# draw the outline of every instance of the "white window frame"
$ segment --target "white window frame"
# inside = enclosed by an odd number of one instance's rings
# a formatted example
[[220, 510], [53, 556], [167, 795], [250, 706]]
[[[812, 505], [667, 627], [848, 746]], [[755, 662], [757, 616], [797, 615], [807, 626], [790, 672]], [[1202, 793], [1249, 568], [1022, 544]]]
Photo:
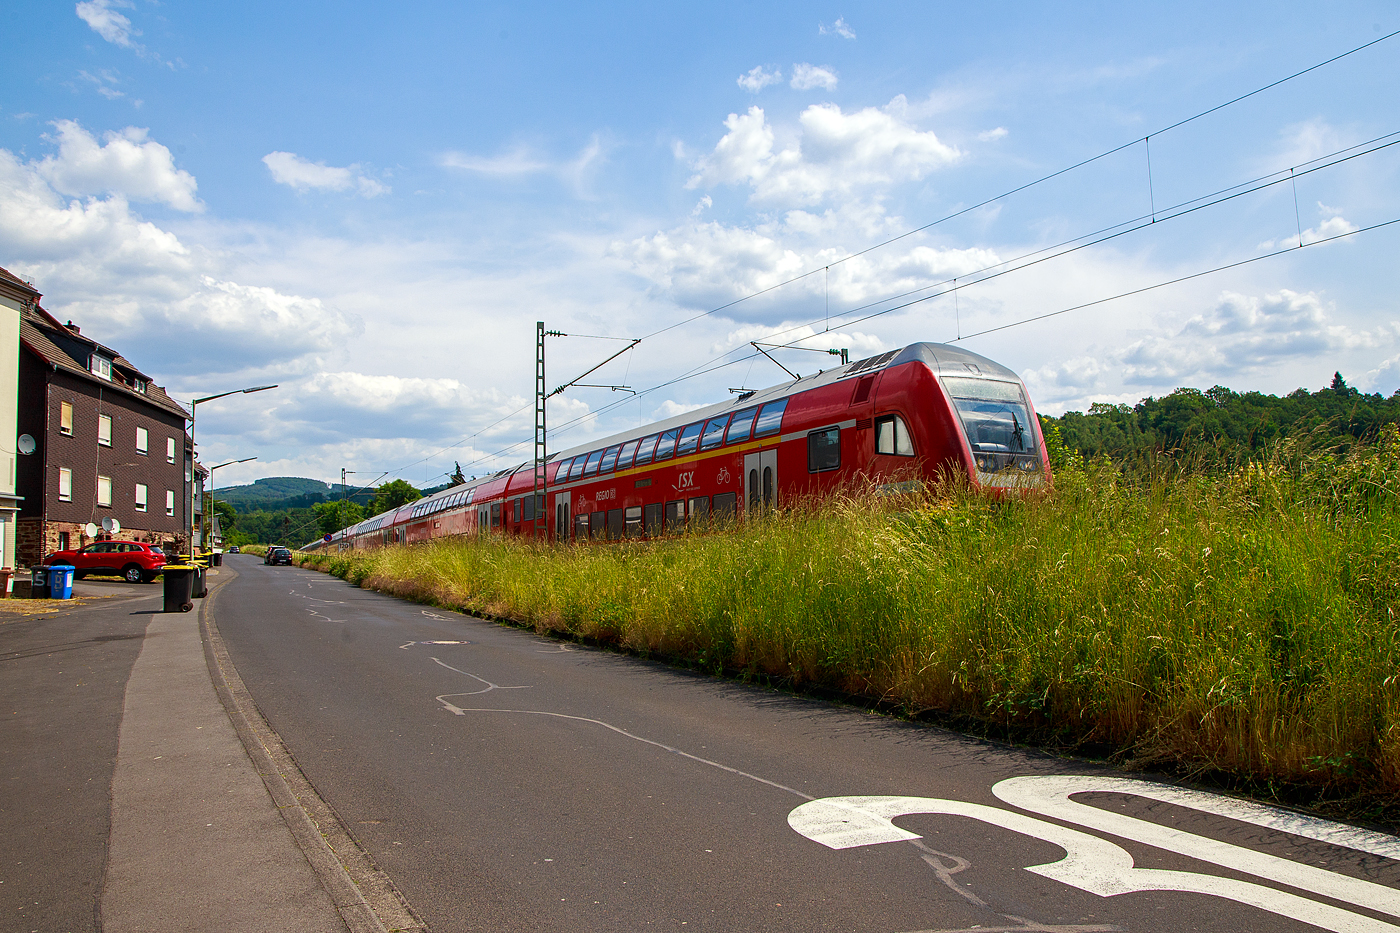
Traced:
[[97, 480], [97, 506], [109, 508], [112, 507], [112, 482], [110, 477], [98, 475]]
[[60, 433], [67, 436], [72, 436], [74, 432], [73, 425], [73, 407], [72, 402], [60, 401]]
[[175, 513], [175, 504], [174, 491], [170, 490], [166, 490], [166, 515], [169, 517], [173, 517]]
[[65, 502], [72, 502], [72, 472], [70, 468], [59, 467], [58, 494], [59, 500]]
[[138, 426], [135, 430], [135, 448], [138, 454], [144, 455], [148, 455], [149, 439], [149, 434], [148, 429]]
[[148, 488], [146, 484], [137, 483], [135, 487], [135, 510], [138, 512], [146, 512], [148, 503]]
[[98, 414], [98, 443], [103, 446], [112, 447], [112, 419], [110, 415], [104, 414]]
[[112, 366], [113, 360], [95, 352], [91, 355], [90, 362], [90, 371], [95, 375], [106, 380], [111, 381], [112, 377]]
[[173, 464], [177, 461], [175, 460], [176, 454], [175, 437], [167, 437], [167, 449], [166, 458], [168, 463]]

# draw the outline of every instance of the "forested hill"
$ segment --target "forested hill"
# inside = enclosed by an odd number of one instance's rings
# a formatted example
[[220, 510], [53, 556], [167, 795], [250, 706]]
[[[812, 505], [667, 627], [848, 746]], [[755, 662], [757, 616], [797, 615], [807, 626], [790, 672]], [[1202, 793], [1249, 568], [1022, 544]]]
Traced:
[[232, 505], [238, 512], [292, 508], [307, 508], [316, 503], [325, 501], [332, 496], [334, 487], [322, 481], [307, 478], [291, 477], [271, 477], [256, 480], [253, 484], [219, 489], [215, 493], [217, 498]]
[[1161, 398], [1148, 397], [1134, 406], [1094, 404], [1087, 413], [1069, 412], [1059, 418], [1043, 417], [1046, 426], [1056, 426], [1064, 446], [1088, 456], [1103, 454], [1116, 457], [1144, 450], [1170, 450], [1202, 444], [1220, 445], [1258, 450], [1285, 436], [1311, 432], [1317, 441], [1330, 446], [1374, 437], [1383, 424], [1400, 422], [1400, 390], [1388, 398], [1375, 394], [1365, 394], [1348, 386], [1338, 373], [1330, 387], [1313, 392], [1301, 388], [1283, 397], [1254, 392], [1239, 393], [1219, 385], [1205, 391], [1182, 387]]

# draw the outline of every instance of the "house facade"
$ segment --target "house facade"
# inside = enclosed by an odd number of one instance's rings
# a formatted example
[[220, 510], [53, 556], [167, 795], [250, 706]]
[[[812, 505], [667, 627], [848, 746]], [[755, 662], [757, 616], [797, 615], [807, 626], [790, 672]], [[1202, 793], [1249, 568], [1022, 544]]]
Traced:
[[173, 554], [184, 549], [191, 503], [189, 480], [193, 464], [186, 428], [189, 414], [146, 375], [116, 352], [83, 335], [71, 321], [65, 325], [40, 307], [37, 297], [21, 310], [19, 365], [19, 431], [34, 439], [34, 453], [19, 456], [18, 487], [20, 498], [17, 559], [24, 565], [36, 563], [49, 553], [109, 537], [159, 544]]

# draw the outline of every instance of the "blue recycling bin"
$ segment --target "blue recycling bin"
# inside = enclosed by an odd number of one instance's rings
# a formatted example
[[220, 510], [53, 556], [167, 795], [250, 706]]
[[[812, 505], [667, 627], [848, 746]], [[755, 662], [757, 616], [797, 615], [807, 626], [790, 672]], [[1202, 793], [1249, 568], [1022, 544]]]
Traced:
[[49, 597], [55, 599], [71, 599], [72, 591], [74, 568], [70, 566], [55, 566], [50, 568], [49, 575]]

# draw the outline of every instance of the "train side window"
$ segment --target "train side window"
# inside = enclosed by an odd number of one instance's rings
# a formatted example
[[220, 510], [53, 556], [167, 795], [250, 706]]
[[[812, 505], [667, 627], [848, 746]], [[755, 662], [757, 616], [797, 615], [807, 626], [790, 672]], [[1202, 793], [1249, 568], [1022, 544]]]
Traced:
[[562, 481], [561, 477], [567, 477], [566, 467], [570, 461], [556, 462], [546, 465], [546, 482], [551, 483]]
[[593, 539], [603, 539], [606, 529], [606, 513], [600, 510], [588, 513], [588, 524], [589, 536]]
[[621, 540], [624, 535], [625, 524], [624, 513], [624, 509], [612, 509], [607, 511], [607, 537], [611, 540]]
[[643, 510], [641, 506], [626, 507], [624, 520], [625, 524], [624, 533], [626, 537], [640, 537], [643, 532]]
[[722, 445], [725, 432], [730, 416], [726, 414], [712, 419], [706, 425], [702, 437], [700, 449], [705, 450], [716, 448]]
[[722, 522], [732, 520], [736, 514], [737, 498], [736, 493], [731, 492], [716, 495], [713, 499], [712, 510], [712, 515], [717, 522]]
[[838, 469], [840, 465], [840, 427], [808, 432], [808, 459], [809, 473], [823, 472]]
[[600, 475], [612, 472], [616, 463], [621, 449], [621, 445], [616, 445], [605, 450], [603, 456], [599, 470]]
[[493, 503], [490, 508], [490, 519], [492, 528], [498, 528], [501, 524], [501, 503]]
[[758, 410], [757, 408], [752, 408], [736, 413], [726, 431], [724, 444], [738, 443], [749, 439], [753, 423]]
[[665, 530], [669, 533], [683, 530], [685, 519], [685, 500], [673, 500], [665, 503]]
[[587, 455], [579, 455], [573, 460], [567, 480], [572, 481], [582, 478], [585, 465], [587, 459]]
[[513, 501], [513, 515], [512, 520], [514, 523], [518, 523], [522, 520], [522, 499], [518, 498]]
[[644, 529], [646, 535], [652, 537], [659, 536], [663, 529], [663, 503], [652, 503], [644, 506]]
[[659, 461], [669, 459], [675, 451], [675, 447], [678, 430], [674, 429], [660, 435], [657, 445], [654, 460]]
[[523, 520], [528, 521], [534, 521], [536, 513], [536, 496], [532, 494], [523, 498]]
[[900, 416], [892, 415], [879, 418], [875, 420], [876, 446], [876, 453], [901, 456], [914, 456], [915, 453], [906, 424]]
[[763, 405], [755, 424], [754, 437], [757, 438], [779, 433], [781, 428], [781, 423], [788, 399], [784, 399]]
[[589, 454], [583, 472], [583, 477], [586, 478], [596, 475], [604, 453], [601, 449]]
[[635, 452], [638, 445], [638, 441], [629, 441], [622, 446], [616, 465], [616, 469], [620, 471], [629, 468], [632, 464]]
[[641, 466], [650, 463], [656, 446], [658, 435], [651, 435], [640, 440], [634, 462], [634, 466]]
[[589, 518], [586, 513], [581, 515], [576, 515], [574, 521], [574, 541], [581, 542], [588, 540], [589, 530]]
[[688, 502], [689, 516], [692, 524], [702, 524], [708, 521], [710, 509], [710, 498], [706, 496], [690, 498]]
[[676, 449], [676, 455], [681, 456], [695, 452], [701, 432], [704, 426], [704, 422], [697, 422], [685, 427], [680, 436]]

